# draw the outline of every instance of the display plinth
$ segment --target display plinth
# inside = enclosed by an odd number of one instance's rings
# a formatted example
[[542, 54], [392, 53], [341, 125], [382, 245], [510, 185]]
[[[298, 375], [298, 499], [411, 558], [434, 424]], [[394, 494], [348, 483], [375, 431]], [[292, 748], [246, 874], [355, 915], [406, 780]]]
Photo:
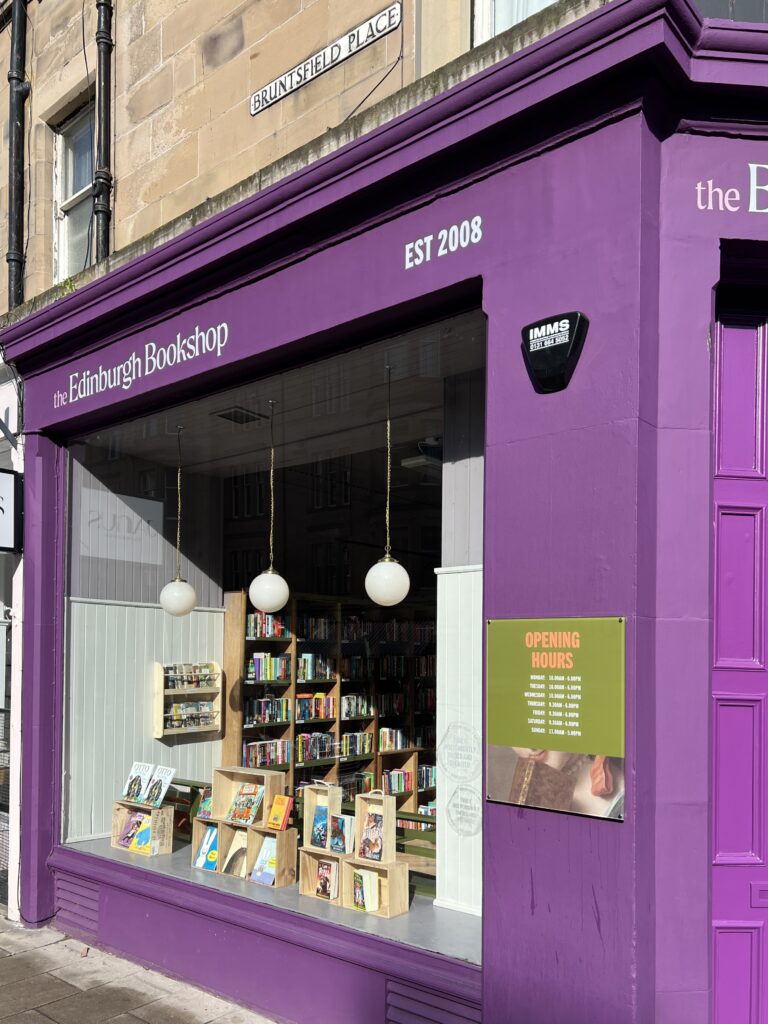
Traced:
[[[407, 864], [399, 861], [386, 864], [364, 859], [344, 858], [341, 868], [341, 882], [340, 889], [342, 906], [348, 909], [352, 909], [386, 918], [396, 917], [409, 911], [409, 869]], [[364, 911], [354, 900], [354, 877], [356, 871], [370, 871], [379, 878], [379, 909]]]
[[[317, 849], [312, 847], [302, 846], [299, 851], [299, 862], [300, 872], [299, 891], [300, 895], [313, 897], [327, 903], [337, 906], [341, 904], [342, 879], [341, 875], [343, 862], [352, 855], [334, 853], [328, 850]], [[318, 892], [318, 869], [321, 861], [329, 862], [337, 864], [338, 889], [336, 897], [332, 898], [323, 897]]]
[[[111, 847], [137, 853], [143, 856], [154, 856], [172, 853], [174, 812], [172, 806], [166, 805], [156, 808], [136, 802], [120, 800], [113, 802], [111, 836]], [[140, 811], [149, 818], [150, 836], [144, 847], [130, 851], [126, 845], [118, 841], [128, 825], [130, 817]]]

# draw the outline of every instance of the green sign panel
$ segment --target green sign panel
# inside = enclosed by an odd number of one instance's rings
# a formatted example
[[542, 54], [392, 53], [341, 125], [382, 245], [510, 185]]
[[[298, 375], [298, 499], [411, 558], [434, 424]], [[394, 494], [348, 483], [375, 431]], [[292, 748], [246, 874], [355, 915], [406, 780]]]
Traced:
[[625, 621], [622, 617], [602, 618], [489, 620], [487, 630], [487, 695], [488, 799], [607, 817], [623, 817], [623, 770], [625, 723]]

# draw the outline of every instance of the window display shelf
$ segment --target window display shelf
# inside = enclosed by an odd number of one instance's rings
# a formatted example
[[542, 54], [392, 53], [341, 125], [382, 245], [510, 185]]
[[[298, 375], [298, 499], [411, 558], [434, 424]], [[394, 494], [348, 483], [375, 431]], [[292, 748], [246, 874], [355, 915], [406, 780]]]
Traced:
[[[179, 669], [184, 669], [186, 677], [191, 674], [186, 665], [164, 665], [155, 661], [153, 668], [154, 701], [153, 706], [153, 735], [155, 739], [179, 738], [202, 733], [221, 733], [222, 690], [220, 686], [185, 686], [181, 688], [167, 686], [169, 678], [180, 675]], [[221, 668], [218, 663], [208, 662], [204, 675], [205, 681], [221, 679]], [[185, 724], [201, 718], [205, 724]], [[189, 665], [189, 669], [202, 667]]]

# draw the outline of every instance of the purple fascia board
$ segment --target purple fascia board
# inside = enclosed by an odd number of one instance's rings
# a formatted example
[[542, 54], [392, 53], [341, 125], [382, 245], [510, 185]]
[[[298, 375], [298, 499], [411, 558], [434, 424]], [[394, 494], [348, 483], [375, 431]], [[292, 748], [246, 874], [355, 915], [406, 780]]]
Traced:
[[[45, 345], [54, 356], [57, 341], [87, 321], [116, 314], [125, 304], [140, 302], [150, 293], [173, 286], [204, 263], [225, 259], [307, 215], [328, 206], [500, 121], [554, 96], [630, 58], [664, 46], [685, 69], [701, 35], [702, 21], [688, 0], [617, 0], [483, 71], [229, 209], [215, 215], [172, 240], [2, 331], [0, 339], [8, 360], [19, 362]], [[765, 41], [755, 33], [758, 52]]]
[[58, 846], [47, 860], [51, 870], [148, 898], [160, 906], [165, 905], [196, 913], [209, 920], [217, 920], [272, 939], [284, 941], [311, 951], [322, 950], [322, 955], [367, 968], [479, 1004], [481, 997], [481, 968], [432, 953], [329, 923], [204, 887]]

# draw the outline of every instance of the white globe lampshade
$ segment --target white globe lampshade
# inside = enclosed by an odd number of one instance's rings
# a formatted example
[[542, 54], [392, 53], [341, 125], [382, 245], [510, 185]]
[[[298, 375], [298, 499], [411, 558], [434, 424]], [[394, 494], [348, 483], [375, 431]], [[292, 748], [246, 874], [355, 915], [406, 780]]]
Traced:
[[268, 569], [255, 578], [251, 583], [249, 589], [249, 596], [252, 603], [257, 609], [265, 613], [271, 613], [276, 612], [283, 608], [289, 599], [289, 587], [285, 580], [273, 569]]
[[381, 559], [370, 568], [365, 579], [365, 589], [371, 600], [382, 606], [390, 606], [398, 604], [407, 596], [410, 586], [409, 576], [405, 568], [396, 560], [388, 556]]
[[160, 604], [168, 614], [179, 617], [189, 614], [194, 608], [197, 600], [194, 588], [187, 581], [177, 579], [168, 583], [162, 590], [159, 597]]

